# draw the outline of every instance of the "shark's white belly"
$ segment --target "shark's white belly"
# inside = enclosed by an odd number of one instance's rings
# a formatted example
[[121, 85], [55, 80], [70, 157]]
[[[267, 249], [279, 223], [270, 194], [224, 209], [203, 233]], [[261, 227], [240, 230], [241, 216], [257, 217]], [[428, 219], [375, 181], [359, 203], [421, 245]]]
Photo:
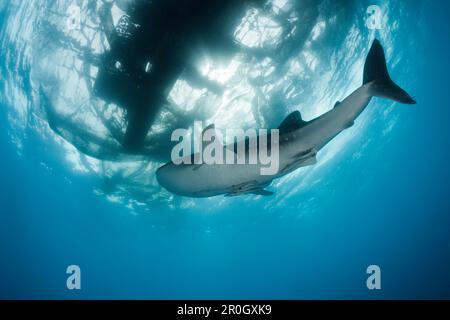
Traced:
[[[194, 165], [176, 165], [170, 164], [170, 170], [160, 170], [159, 175], [170, 191], [183, 195], [197, 197], [233, 193], [244, 193], [260, 186], [267, 186], [274, 178], [278, 177], [279, 170], [273, 175], [265, 175], [261, 174], [261, 168], [268, 168], [268, 165], [254, 164], [205, 164], [196, 166]], [[281, 147], [277, 159], [273, 158], [272, 161], [278, 161], [277, 166], [280, 169], [284, 168], [290, 161], [285, 148]]]

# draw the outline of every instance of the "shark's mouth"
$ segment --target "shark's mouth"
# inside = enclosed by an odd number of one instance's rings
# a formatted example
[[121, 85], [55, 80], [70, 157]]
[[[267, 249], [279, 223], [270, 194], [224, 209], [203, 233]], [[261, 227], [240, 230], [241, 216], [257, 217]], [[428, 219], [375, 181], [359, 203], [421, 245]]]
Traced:
[[[190, 40], [177, 38], [183, 51], [170, 56], [179, 66], [166, 86], [157, 88], [161, 102], [151, 110], [157, 110], [139, 148], [131, 151], [123, 145], [130, 119], [129, 115], [136, 107], [131, 101], [147, 90], [136, 89], [147, 83], [142, 79], [156, 70], [162, 62], [160, 55], [172, 54], [179, 47], [165, 45], [178, 30], [168, 21], [145, 20], [136, 13], [134, 1], [27, 1], [13, 0], [4, 10], [6, 18], [3, 25], [2, 51], [6, 54], [1, 76], [5, 79], [4, 90], [13, 139], [20, 150], [28, 128], [56, 142], [76, 171], [100, 178], [95, 190], [113, 200], [135, 208], [159, 203], [181, 203], [161, 188], [155, 178], [155, 170], [170, 157], [172, 131], [178, 128], [190, 128], [197, 119], [220, 128], [274, 128], [292, 110], [300, 110], [307, 121], [332, 108], [335, 102], [360, 85], [360, 79], [351, 76], [360, 73], [369, 36], [361, 22], [366, 10], [355, 1], [315, 1], [269, 0], [259, 7], [245, 1], [230, 1], [226, 18], [230, 23], [224, 27], [212, 20], [210, 30], [203, 27], [182, 34]], [[136, 41], [128, 41], [146, 27], [148, 34]], [[391, 43], [389, 29], [382, 30], [385, 45]], [[340, 147], [325, 149], [324, 162]], [[103, 89], [99, 84], [99, 77], [106, 74], [109, 78]], [[277, 198], [292, 194], [292, 187], [278, 193]], [[116, 53], [111, 53], [118, 42], [126, 43]], [[149, 8], [148, 16], [158, 17], [158, 13]], [[218, 42], [211, 33], [220, 34]], [[148, 90], [153, 90], [156, 84], [150, 83]], [[189, 27], [189, 19], [185, 18], [185, 27]], [[150, 21], [150, 25], [143, 25], [143, 21]], [[139, 61], [130, 65], [129, 61]]]

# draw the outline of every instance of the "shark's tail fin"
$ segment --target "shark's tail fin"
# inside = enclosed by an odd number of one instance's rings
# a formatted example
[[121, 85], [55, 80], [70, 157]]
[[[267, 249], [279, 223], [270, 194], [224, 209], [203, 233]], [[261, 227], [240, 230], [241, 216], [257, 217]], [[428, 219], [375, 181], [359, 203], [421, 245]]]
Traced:
[[407, 104], [415, 104], [416, 102], [410, 95], [391, 80], [387, 69], [384, 51], [379, 41], [375, 39], [367, 56], [364, 67], [363, 84], [372, 83], [370, 91], [373, 96], [383, 97]]

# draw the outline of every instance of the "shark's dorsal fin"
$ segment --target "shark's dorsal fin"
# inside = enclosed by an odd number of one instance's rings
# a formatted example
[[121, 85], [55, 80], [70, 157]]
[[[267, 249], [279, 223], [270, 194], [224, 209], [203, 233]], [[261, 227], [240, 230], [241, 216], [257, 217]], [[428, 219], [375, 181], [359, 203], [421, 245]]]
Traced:
[[334, 106], [333, 108], [335, 108], [340, 105], [341, 102], [339, 101], [337, 101]]
[[[217, 133], [217, 132], [214, 124], [211, 124], [206, 127], [203, 130], [201, 134], [202, 144], [202, 152], [204, 151], [207, 146], [214, 142], [215, 144], [216, 142], [217, 141], [221, 146], [223, 143], [221, 136]], [[213, 135], [214, 136], [213, 140], [209, 142], [205, 142], [204, 137], [205, 133], [209, 130], [211, 130], [214, 132]]]
[[222, 140], [221, 142], [220, 139], [221, 135], [217, 133], [216, 128], [215, 130], [215, 125], [213, 124], [211, 124], [209, 125], [203, 129], [202, 134], [201, 132], [201, 137], [203, 140], [204, 135], [208, 130], [212, 130], [214, 131], [214, 135], [212, 135], [216, 138], [214, 139], [218, 139], [219, 137], [219, 140], [222, 144]]
[[211, 129], [215, 130], [215, 124], [213, 123], [204, 128], [201, 134], [201, 137], [203, 137], [206, 131]]
[[288, 115], [283, 121], [278, 128], [280, 132], [280, 134], [282, 134], [294, 131], [302, 127], [308, 123], [302, 119], [301, 113], [297, 110]]

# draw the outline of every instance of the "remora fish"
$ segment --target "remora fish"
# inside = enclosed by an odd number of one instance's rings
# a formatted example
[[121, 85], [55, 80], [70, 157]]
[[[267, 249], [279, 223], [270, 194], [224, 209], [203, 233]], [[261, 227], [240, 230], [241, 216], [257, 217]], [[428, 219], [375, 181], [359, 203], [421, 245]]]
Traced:
[[375, 39], [365, 61], [363, 79], [363, 85], [342, 101], [335, 104], [334, 108], [322, 115], [310, 121], [303, 121], [299, 111], [295, 111], [286, 117], [279, 128], [279, 169], [275, 175], [268, 176], [260, 174], [261, 165], [238, 164], [186, 164], [176, 165], [170, 162], [159, 168], [156, 173], [159, 183], [169, 191], [175, 194], [188, 197], [209, 197], [223, 194], [227, 196], [234, 196], [244, 194], [270, 195], [274, 193], [264, 189], [275, 179], [287, 174], [301, 167], [316, 164], [316, 153], [341, 132], [353, 125], [354, 121], [366, 107], [373, 97], [382, 97], [406, 104], [416, 104], [415, 100], [405, 91], [392, 81], [388, 73], [384, 51], [379, 41]]

